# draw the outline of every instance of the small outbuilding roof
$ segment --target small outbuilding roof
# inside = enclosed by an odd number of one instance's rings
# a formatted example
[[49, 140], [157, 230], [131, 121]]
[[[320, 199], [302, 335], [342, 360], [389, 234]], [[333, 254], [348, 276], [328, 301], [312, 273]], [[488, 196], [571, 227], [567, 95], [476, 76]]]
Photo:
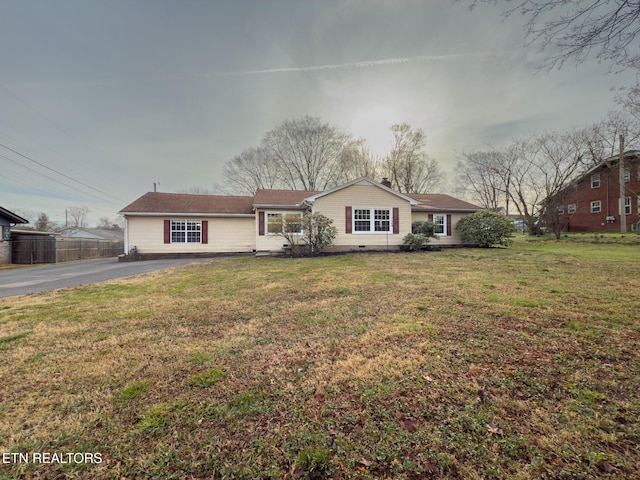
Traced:
[[7, 218], [10, 223], [19, 224], [25, 224], [29, 223], [29, 221], [10, 211], [2, 207], [0, 207], [0, 216]]

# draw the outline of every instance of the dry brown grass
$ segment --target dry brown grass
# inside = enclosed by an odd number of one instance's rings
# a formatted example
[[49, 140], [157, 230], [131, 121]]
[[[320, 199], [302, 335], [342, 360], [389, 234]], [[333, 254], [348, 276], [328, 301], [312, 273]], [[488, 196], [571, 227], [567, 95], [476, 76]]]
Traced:
[[102, 464], [68, 464], [0, 463], [0, 478], [311, 478], [633, 478], [640, 475], [639, 329], [640, 279], [636, 273], [640, 254], [633, 246], [559, 244], [518, 245], [510, 250], [463, 250], [418, 254], [367, 254], [305, 259], [243, 259], [193, 266], [114, 282], [0, 301], [0, 452], [101, 452]]

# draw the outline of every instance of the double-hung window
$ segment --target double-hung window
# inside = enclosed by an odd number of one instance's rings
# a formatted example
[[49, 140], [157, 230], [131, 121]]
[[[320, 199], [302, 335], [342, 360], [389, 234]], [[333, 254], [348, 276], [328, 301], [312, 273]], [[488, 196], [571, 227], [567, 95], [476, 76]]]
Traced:
[[601, 211], [601, 201], [599, 200], [595, 200], [597, 201], [591, 201], [590, 208], [591, 213], [600, 213]]
[[576, 204], [569, 204], [568, 207], [568, 213], [571, 214], [575, 214], [576, 212]]
[[202, 243], [202, 222], [198, 220], [171, 220], [171, 243]]
[[625, 213], [626, 215], [630, 215], [632, 213], [631, 208], [631, 198], [630, 196], [626, 196], [624, 202], [624, 207]]
[[600, 174], [598, 173], [594, 174], [592, 174], [590, 178], [591, 180], [591, 187], [592, 189], [599, 188], [600, 186]]
[[392, 233], [392, 210], [388, 208], [353, 208], [353, 229], [354, 233]]
[[433, 222], [435, 225], [435, 232], [434, 230], [435, 235], [446, 235], [447, 228], [446, 221], [446, 215], [441, 214], [437, 214], [433, 216]]

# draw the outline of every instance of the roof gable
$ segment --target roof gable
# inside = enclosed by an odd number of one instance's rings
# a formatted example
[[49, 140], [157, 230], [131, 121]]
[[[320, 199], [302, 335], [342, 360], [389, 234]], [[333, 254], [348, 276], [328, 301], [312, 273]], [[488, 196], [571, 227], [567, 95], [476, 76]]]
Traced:
[[398, 192], [390, 188], [367, 177], [362, 177], [355, 180], [315, 194], [307, 197], [305, 201], [309, 203], [313, 203], [317, 199], [331, 194], [354, 185], [370, 185], [386, 191], [408, 202], [412, 205], [417, 204], [417, 201], [409, 196]]

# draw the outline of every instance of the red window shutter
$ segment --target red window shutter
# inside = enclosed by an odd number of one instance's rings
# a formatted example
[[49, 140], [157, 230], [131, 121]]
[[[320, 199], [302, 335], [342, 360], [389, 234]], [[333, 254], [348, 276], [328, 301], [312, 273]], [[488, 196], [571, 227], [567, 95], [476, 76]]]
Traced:
[[350, 206], [346, 206], [345, 211], [345, 233], [347, 234], [351, 234], [352, 232], [352, 207]]
[[259, 224], [258, 226], [259, 230], [258, 234], [262, 236], [265, 235], [265, 212], [263, 211], [258, 212]]
[[164, 220], [164, 243], [167, 244], [171, 243], [171, 221], [169, 220]]
[[451, 220], [452, 216], [449, 214], [447, 214], [446, 217], [446, 224], [447, 222], [446, 229], [446, 234], [447, 236], [451, 236], [452, 232]]
[[201, 243], [204, 244], [208, 244], [208, 221], [203, 220], [201, 224]]
[[429, 213], [428, 216], [428, 220], [429, 222], [433, 222], [434, 217], [433, 214]]
[[393, 234], [399, 234], [399, 208], [395, 207], [394, 209], [393, 207]]

